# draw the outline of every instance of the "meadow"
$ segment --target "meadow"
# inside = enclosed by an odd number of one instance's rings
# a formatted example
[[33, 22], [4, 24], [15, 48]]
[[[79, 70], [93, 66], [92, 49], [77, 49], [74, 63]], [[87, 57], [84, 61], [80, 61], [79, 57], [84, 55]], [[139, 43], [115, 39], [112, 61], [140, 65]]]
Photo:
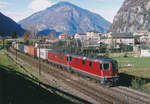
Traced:
[[150, 94], [150, 58], [146, 57], [135, 57], [131, 56], [133, 57], [114, 57], [112, 58], [118, 61], [118, 63], [120, 76], [121, 80], [120, 82], [123, 82], [123, 85], [129, 87], [133, 88], [134, 89], [142, 91]]

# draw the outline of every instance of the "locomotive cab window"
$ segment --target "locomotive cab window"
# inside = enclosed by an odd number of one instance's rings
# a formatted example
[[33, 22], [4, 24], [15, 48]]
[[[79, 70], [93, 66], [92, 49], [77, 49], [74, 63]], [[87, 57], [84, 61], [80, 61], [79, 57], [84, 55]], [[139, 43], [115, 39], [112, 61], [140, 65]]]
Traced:
[[100, 69], [103, 70], [109, 70], [110, 69], [110, 65], [107, 63], [103, 63], [105, 64], [100, 64]]
[[61, 60], [63, 60], [63, 56], [61, 56]]

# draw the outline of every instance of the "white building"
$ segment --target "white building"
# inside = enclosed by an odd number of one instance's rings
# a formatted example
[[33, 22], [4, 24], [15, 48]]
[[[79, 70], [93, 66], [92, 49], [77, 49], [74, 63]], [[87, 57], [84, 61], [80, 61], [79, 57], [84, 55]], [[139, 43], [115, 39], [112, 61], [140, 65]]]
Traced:
[[139, 36], [146, 35], [150, 35], [150, 32], [146, 30], [138, 30], [140, 31], [136, 31], [136, 32], [132, 34], [135, 36]]
[[141, 57], [150, 57], [150, 49], [144, 49], [146, 50], [141, 50]]
[[61, 40], [69, 39], [67, 38], [69, 37], [68, 34], [60, 34], [58, 38]]
[[110, 47], [110, 45], [116, 47], [114, 48], [119, 48], [119, 44], [133, 45], [132, 46], [134, 45], [134, 40], [133, 35], [126, 33], [106, 33], [108, 34], [103, 34], [100, 41], [101, 43], [108, 44]]
[[81, 41], [88, 40], [87, 36], [85, 35], [87, 34], [81, 34], [77, 33], [74, 35], [74, 39], [79, 40], [83, 40]]
[[99, 46], [100, 40], [100, 36], [101, 34], [97, 32], [93, 31], [90, 31], [85, 34], [78, 34], [80, 33], [75, 34], [74, 39], [79, 40], [84, 44], [84, 47], [94, 47]]

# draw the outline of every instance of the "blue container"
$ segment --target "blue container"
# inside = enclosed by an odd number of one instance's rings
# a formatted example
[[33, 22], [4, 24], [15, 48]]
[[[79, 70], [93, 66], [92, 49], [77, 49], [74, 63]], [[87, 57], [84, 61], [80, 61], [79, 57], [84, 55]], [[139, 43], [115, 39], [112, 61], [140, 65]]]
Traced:
[[22, 44], [18, 44], [18, 50], [22, 52], [24, 52], [24, 45]]

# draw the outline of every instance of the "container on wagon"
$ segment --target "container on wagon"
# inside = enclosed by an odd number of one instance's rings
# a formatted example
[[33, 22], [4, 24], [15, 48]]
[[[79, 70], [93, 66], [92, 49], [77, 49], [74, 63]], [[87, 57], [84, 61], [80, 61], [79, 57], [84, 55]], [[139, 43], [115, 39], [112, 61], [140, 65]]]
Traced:
[[15, 48], [16, 48], [15, 45], [16, 47], [16, 42], [12, 42], [12, 47]]
[[30, 55], [35, 57], [36, 55], [37, 57], [37, 48], [36, 48], [33, 46], [29, 46], [28, 49]]
[[39, 53], [40, 53], [40, 58], [44, 59], [45, 61], [48, 57], [48, 51], [52, 49], [40, 48], [40, 52], [39, 52], [39, 48], [37, 48], [37, 57], [39, 57]]
[[30, 47], [25, 45], [24, 47], [24, 51], [25, 53], [29, 53], [29, 49], [28, 48]]
[[19, 51], [24, 52], [24, 44], [17, 44], [17, 48]]

